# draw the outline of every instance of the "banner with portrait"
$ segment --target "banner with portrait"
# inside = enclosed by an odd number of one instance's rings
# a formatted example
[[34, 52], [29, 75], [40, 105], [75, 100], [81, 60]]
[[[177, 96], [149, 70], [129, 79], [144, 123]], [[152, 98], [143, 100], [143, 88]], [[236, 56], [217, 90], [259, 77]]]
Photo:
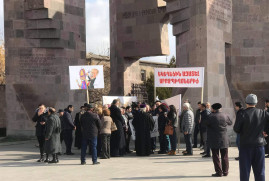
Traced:
[[70, 87], [71, 90], [85, 89], [97, 89], [104, 88], [104, 76], [103, 67], [102, 65], [86, 66], [82, 65], [84, 66], [69, 66]]

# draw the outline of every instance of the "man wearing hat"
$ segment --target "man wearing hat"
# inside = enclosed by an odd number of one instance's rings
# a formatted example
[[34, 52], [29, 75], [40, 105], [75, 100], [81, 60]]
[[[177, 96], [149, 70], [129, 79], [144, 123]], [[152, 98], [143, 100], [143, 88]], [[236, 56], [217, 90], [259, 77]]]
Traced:
[[240, 176], [240, 181], [248, 181], [249, 179], [251, 167], [252, 167], [255, 178], [256, 181], [265, 181], [265, 153], [264, 146], [266, 142], [265, 141], [263, 133], [265, 124], [269, 122], [269, 113], [263, 110], [256, 108], [258, 102], [256, 94], [249, 94], [246, 98], [247, 107], [242, 113], [236, 116], [236, 121], [234, 127], [234, 131], [240, 135], [240, 149], [239, 154]]
[[[211, 148], [212, 152], [212, 156], [216, 174], [212, 174], [212, 176], [216, 177], [227, 176], [228, 174], [229, 169], [228, 150], [229, 144], [229, 140], [227, 132], [227, 126], [232, 125], [232, 121], [227, 114], [221, 112], [222, 105], [220, 103], [216, 103], [212, 105], [212, 112], [209, 116], [205, 123], [207, 125], [208, 141], [208, 146]], [[221, 154], [221, 162], [220, 164], [219, 153]]]
[[81, 164], [84, 165], [86, 164], [86, 158], [85, 160], [86, 155], [87, 145], [89, 144], [91, 145], [92, 153], [92, 157], [93, 165], [99, 164], [101, 163], [97, 162], [97, 137], [101, 127], [101, 123], [99, 118], [97, 114], [93, 113], [94, 107], [94, 105], [92, 104], [87, 104], [86, 107], [86, 111], [81, 117], [81, 126], [82, 136], [81, 155]]

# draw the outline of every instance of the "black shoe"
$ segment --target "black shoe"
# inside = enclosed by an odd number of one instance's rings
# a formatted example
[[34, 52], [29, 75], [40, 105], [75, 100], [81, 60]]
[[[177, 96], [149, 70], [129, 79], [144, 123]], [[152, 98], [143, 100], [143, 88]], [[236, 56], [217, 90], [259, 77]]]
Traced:
[[38, 162], [44, 162], [44, 157], [42, 157], [38, 160], [36, 161]]
[[45, 159], [44, 162], [47, 163], [51, 161], [49, 159]]
[[183, 154], [187, 153], [187, 151], [182, 151]]
[[202, 158], [208, 158], [212, 156], [210, 155], [206, 155], [202, 156]]
[[197, 148], [197, 145], [193, 145], [193, 148]]
[[57, 160], [52, 160], [47, 162], [50, 164], [53, 163], [57, 163]]
[[224, 174], [222, 175], [224, 176], [228, 176], [228, 173]]
[[190, 153], [184, 153], [183, 156], [192, 156], [194, 154]]
[[158, 151], [158, 154], [166, 154], [166, 152], [164, 151]]
[[200, 153], [200, 155], [205, 155], [206, 153], [207, 152], [204, 152]]
[[211, 177], [221, 177], [223, 176], [216, 173], [211, 175], [213, 176]]
[[236, 157], [235, 160], [238, 161], [239, 161], [239, 157]]
[[72, 153], [66, 153], [66, 155], [75, 155], [75, 154], [71, 152]]
[[86, 165], [86, 162], [84, 161], [85, 162], [81, 162], [81, 165]]
[[97, 165], [101, 163], [99, 162], [94, 162], [93, 165]]

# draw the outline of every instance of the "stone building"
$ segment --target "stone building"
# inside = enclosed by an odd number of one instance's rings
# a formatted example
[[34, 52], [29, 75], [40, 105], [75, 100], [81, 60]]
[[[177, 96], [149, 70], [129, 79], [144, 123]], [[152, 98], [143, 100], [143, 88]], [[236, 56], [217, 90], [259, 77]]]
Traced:
[[[89, 93], [90, 101], [95, 102], [101, 101], [102, 100], [102, 96], [108, 95], [111, 91], [111, 73], [110, 75], [111, 68], [110, 63], [111, 65], [110, 58], [106, 56], [103, 56], [97, 55], [90, 53], [88, 54], [87, 55], [87, 64], [90, 65], [103, 65], [104, 67], [104, 75], [105, 87], [106, 88], [102, 89], [89, 90]], [[129, 69], [129, 71], [125, 73], [130, 75], [133, 78], [128, 82], [130, 86], [128, 89], [130, 91], [125, 94], [130, 96], [131, 92], [131, 85], [134, 84], [143, 84], [144, 81], [149, 77], [151, 73], [154, 73], [154, 68], [159, 68], [164, 67], [164, 68], [168, 66], [168, 63], [163, 63], [148, 61], [143, 60], [139, 60], [137, 64], [132, 66], [132, 70]]]

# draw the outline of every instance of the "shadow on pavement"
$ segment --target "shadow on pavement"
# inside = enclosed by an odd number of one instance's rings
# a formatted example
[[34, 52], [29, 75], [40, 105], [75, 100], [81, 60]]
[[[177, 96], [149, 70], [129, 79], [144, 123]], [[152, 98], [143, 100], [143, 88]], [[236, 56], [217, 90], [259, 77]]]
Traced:
[[212, 176], [155, 176], [153, 177], [137, 177], [121, 178], [112, 178], [109, 180], [158, 180], [162, 179], [162, 180], [166, 179], [164, 180], [169, 179], [173, 179], [188, 178], [207, 178]]

